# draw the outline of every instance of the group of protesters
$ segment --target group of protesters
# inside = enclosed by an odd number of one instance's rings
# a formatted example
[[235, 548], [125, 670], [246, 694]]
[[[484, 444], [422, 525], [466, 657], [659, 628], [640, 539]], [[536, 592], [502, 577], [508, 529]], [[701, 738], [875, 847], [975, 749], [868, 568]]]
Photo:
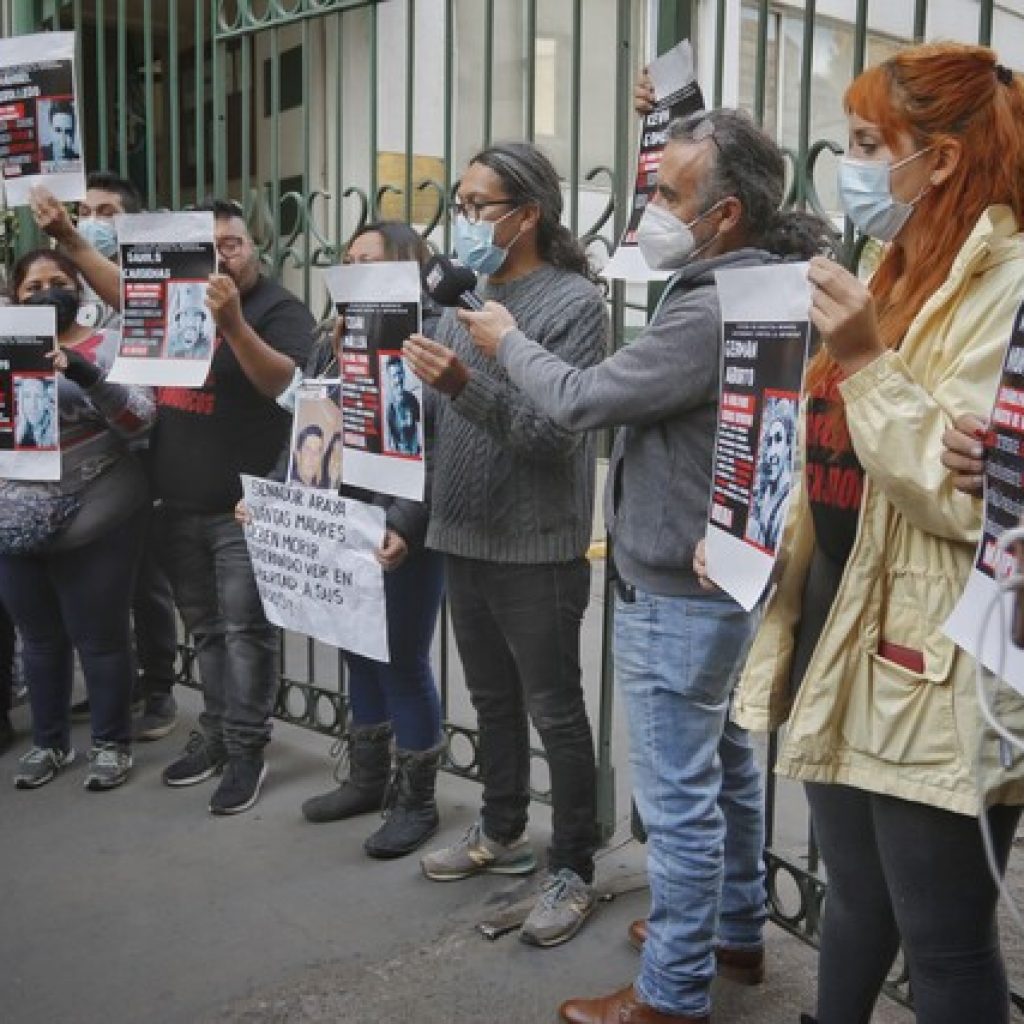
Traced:
[[[384, 571], [390, 662], [348, 654], [347, 774], [301, 807], [306, 820], [324, 824], [383, 809], [384, 821], [363, 844], [370, 857], [401, 857], [423, 846], [440, 828], [434, 789], [445, 749], [430, 649], [444, 593], [479, 730], [481, 813], [464, 834], [421, 858], [426, 878], [449, 882], [482, 873], [529, 875], [539, 863], [527, 833], [531, 722], [551, 769], [552, 830], [541, 883], [520, 938], [542, 948], [570, 940], [595, 909], [596, 795], [594, 745], [581, 682], [580, 630], [589, 599], [596, 428], [617, 427], [603, 505], [614, 561], [614, 673], [629, 727], [633, 798], [646, 835], [651, 911], [628, 930], [642, 957], [635, 981], [609, 994], [568, 1000], [558, 1011], [565, 1022], [709, 1022], [714, 976], [753, 986], [765, 982], [764, 783], [746, 730], [786, 727], [778, 770], [804, 784], [828, 876], [815, 1013], [804, 1024], [866, 1024], [901, 943], [920, 1023], [1007, 1022], [1009, 997], [995, 920], [997, 885], [988, 868], [978, 818], [986, 815], [999, 867], [1004, 870], [1024, 801], [1024, 759], [983, 741], [971, 659], [940, 631], [966, 581], [981, 523], [982, 435], [1024, 283], [1024, 84], [986, 48], [946, 44], [911, 47], [859, 75], [844, 95], [850, 146], [839, 162], [838, 194], [855, 228], [881, 242], [881, 262], [868, 282], [839, 265], [832, 225], [809, 214], [783, 210], [786, 160], [777, 144], [740, 111], [719, 108], [673, 121], [637, 241], [649, 266], [670, 276], [647, 326], [627, 345], [612, 347], [606, 303], [582, 247], [562, 223], [562, 191], [555, 168], [535, 145], [517, 141], [486, 147], [463, 168], [452, 208], [455, 255], [481, 276], [482, 309], [439, 309], [424, 298], [423, 330], [405, 341], [404, 362], [423, 381], [428, 485], [422, 503], [342, 486], [341, 494], [384, 508], [387, 531], [376, 556]], [[295, 394], [303, 379], [337, 376], [344, 320], [317, 328], [305, 305], [264, 274], [241, 208], [223, 197], [210, 203], [219, 262], [205, 299], [219, 336], [203, 387], [150, 389], [108, 382], [120, 289], [112, 215], [139, 209], [133, 188], [113, 175], [95, 175], [77, 223], [50, 193], [34, 191], [31, 212], [57, 246], [26, 252], [12, 272], [10, 302], [55, 306], [62, 475], [57, 483], [0, 482], [0, 598], [19, 632], [32, 713], [32, 748], [17, 761], [16, 786], [34, 791], [72, 764], [71, 713], [89, 714], [92, 741], [85, 788], [105, 792], [129, 778], [133, 739], [158, 739], [174, 729], [175, 606], [194, 643], [204, 707], [183, 751], [161, 774], [171, 788], [217, 781], [208, 810], [223, 816], [248, 811], [260, 797], [278, 683], [279, 635], [265, 617], [246, 546], [240, 474], [284, 479]], [[769, 596], [750, 614], [709, 580], [703, 551], [718, 406], [721, 324], [715, 272], [806, 259], [818, 345], [806, 375], [798, 459]], [[385, 221], [361, 227], [345, 251], [348, 262], [426, 261], [430, 251], [411, 226]], [[856, 474], [858, 502], [829, 488], [835, 465]], [[71, 708], [73, 651], [81, 661], [88, 701]], [[1007, 704], [1008, 726], [1024, 729], [1024, 701]], [[640, 113], [654, 104], [646, 75], [634, 94]], [[12, 744], [6, 707], [0, 702], [0, 746]]]

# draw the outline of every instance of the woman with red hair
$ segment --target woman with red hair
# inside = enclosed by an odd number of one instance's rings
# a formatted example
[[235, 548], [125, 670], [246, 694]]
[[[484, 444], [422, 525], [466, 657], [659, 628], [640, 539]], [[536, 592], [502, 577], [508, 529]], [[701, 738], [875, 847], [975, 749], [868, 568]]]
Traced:
[[[994, 738], [985, 735], [974, 692], [975, 663], [944, 635], [941, 627], [965, 586], [981, 524], [981, 503], [954, 487], [954, 477], [941, 464], [943, 433], [961, 417], [990, 408], [1015, 313], [1024, 292], [1024, 85], [985, 48], [943, 43], [909, 48], [859, 76], [848, 89], [849, 151], [840, 163], [839, 188], [845, 209], [857, 228], [888, 245], [869, 285], [824, 257], [811, 260], [812, 319], [825, 344], [809, 366], [803, 430], [805, 461], [793, 495], [781, 552], [783, 571], [753, 647], [737, 697], [736, 718], [750, 728], [788, 725], [778, 764], [781, 774], [804, 781], [829, 882], [822, 932], [817, 1012], [819, 1024], [866, 1024], [901, 941], [905, 954], [919, 1023], [1007, 1022], [1009, 1003], [995, 920], [997, 890], [987, 866], [977, 816], [987, 814], [1000, 864], [1005, 865], [1024, 800], [1024, 764], [1018, 755], [1007, 765]], [[1014, 700], [1007, 725], [1024, 725], [1024, 705]]]

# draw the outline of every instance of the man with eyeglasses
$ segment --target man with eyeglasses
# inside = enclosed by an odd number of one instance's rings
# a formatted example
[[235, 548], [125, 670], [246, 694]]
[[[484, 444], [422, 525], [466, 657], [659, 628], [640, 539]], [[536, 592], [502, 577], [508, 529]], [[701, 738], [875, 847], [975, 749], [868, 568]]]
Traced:
[[[264, 615], [241, 526], [234, 520], [234, 507], [242, 495], [240, 473], [264, 477], [273, 467], [290, 431], [290, 416], [274, 401], [308, 357], [315, 322], [300, 300], [261, 273], [258, 253], [238, 204], [218, 198], [203, 207], [213, 213], [219, 272], [210, 276], [205, 301], [218, 331], [210, 373], [201, 388], [158, 388], [159, 412], [151, 443], [153, 489], [158, 500], [161, 546], [181, 616], [194, 641], [204, 696], [204, 710], [183, 754], [162, 772], [168, 786], [188, 787], [224, 773], [209, 803], [210, 813], [228, 816], [254, 806], [267, 771], [263, 756], [279, 682], [279, 636]], [[119, 269], [81, 238], [69, 236], [65, 247], [93, 288], [111, 305], [119, 305]], [[58, 233], [62, 215], [49, 207], [35, 214], [44, 230]]]
[[635, 1024], [706, 1024], [710, 1019], [710, 989], [715, 973], [752, 985], [763, 980], [763, 926], [766, 916], [761, 780], [748, 737], [728, 719], [731, 695], [752, 632], [753, 618], [722, 592], [704, 593], [691, 565], [696, 545], [704, 533], [710, 492], [719, 382], [720, 314], [714, 275], [717, 270], [765, 264], [791, 222], [778, 212], [784, 193], [784, 160], [778, 148], [749, 118], [735, 111], [717, 110], [680, 119], [670, 124], [655, 193], [639, 224], [638, 243], [649, 265], [673, 272], [648, 326], [637, 338], [591, 369], [572, 367], [531, 340], [526, 327], [504, 307], [490, 301], [481, 312], [459, 312], [481, 352], [497, 362], [537, 408], [567, 429], [619, 428], [609, 466], [604, 508], [618, 571], [614, 624], [615, 672], [629, 723], [634, 797], [648, 836], [651, 917], [630, 927], [630, 940], [644, 952], [636, 983], [601, 998], [568, 1000], [561, 1008], [561, 1020], [576, 1024], [631, 1020]]

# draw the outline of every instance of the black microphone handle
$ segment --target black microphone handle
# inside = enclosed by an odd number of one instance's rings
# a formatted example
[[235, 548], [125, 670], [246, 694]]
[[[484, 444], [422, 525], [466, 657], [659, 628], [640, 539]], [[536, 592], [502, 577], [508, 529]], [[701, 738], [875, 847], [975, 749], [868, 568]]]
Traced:
[[465, 291], [458, 296], [458, 304], [464, 308], [471, 311], [481, 311], [485, 306], [475, 292], [471, 291]]

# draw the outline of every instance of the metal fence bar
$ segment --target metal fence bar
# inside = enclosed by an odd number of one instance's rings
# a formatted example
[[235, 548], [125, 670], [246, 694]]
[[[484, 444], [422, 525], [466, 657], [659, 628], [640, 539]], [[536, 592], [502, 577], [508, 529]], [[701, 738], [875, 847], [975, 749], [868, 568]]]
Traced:
[[[204, 43], [206, 12], [205, 7], [206, 0], [195, 0], [193, 8], [195, 21], [194, 26], [195, 43], [194, 50], [195, 66], [194, 70], [195, 108], [194, 138], [195, 144], [195, 203], [201, 203], [206, 190], [205, 178], [206, 156], [205, 91], [205, 48]], [[215, 4], [217, 0], [210, 0]]]
[[181, 153], [180, 94], [178, 86], [180, 67], [178, 42], [179, 34], [179, 5], [176, 0], [167, 0], [168, 45], [166, 50], [168, 57], [168, 79], [166, 91], [169, 111], [170, 187], [170, 204], [172, 210], [180, 210], [182, 205], [181, 182]]
[[758, 125], [763, 126], [765, 115], [766, 91], [765, 87], [767, 56], [769, 9], [769, 0], [758, 0], [754, 90], [754, 117]]
[[570, 99], [570, 163], [569, 176], [570, 198], [570, 229], [575, 237], [579, 232], [580, 135], [582, 72], [582, 0], [573, 0], [572, 15], [572, 57]]
[[117, 0], [117, 111], [118, 163], [119, 173], [124, 177], [128, 177], [128, 116], [127, 112], [128, 96], [127, 73], [127, 39], [126, 0]]
[[978, 39], [980, 45], [987, 46], [991, 46], [993, 26], [994, 0], [980, 0]]
[[405, 99], [405, 166], [403, 207], [405, 220], [411, 223], [413, 212], [413, 189], [415, 74], [416, 63], [415, 58], [415, 15], [416, 9], [415, 0], [407, 0], [406, 15], [406, 76]]

